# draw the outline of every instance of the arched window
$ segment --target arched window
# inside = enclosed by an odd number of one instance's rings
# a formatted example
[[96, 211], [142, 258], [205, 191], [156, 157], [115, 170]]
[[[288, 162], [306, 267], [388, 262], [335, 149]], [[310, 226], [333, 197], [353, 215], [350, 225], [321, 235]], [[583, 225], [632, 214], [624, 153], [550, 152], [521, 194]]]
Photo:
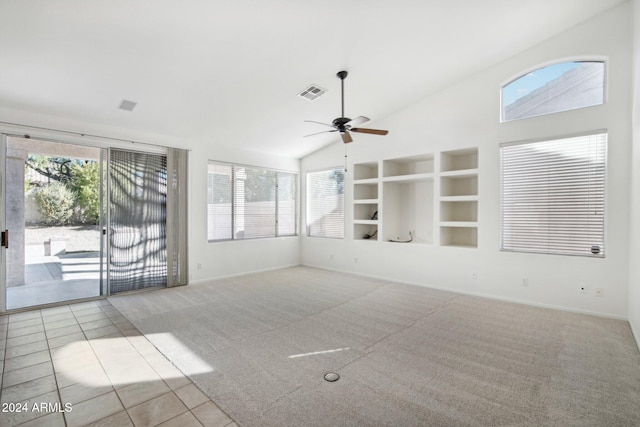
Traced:
[[569, 61], [555, 64], [540, 68], [522, 75], [502, 86], [501, 91], [501, 118], [503, 122], [603, 104], [604, 100], [605, 65], [604, 61]]

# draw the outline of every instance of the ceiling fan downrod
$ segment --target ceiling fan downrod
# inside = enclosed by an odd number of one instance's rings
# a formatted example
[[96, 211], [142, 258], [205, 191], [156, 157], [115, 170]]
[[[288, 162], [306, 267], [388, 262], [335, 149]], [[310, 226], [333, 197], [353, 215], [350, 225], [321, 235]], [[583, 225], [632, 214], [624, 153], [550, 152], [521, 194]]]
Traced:
[[337, 77], [341, 79], [341, 117], [343, 118], [345, 117], [344, 112], [344, 81], [348, 74], [348, 72], [343, 70], [337, 73]]

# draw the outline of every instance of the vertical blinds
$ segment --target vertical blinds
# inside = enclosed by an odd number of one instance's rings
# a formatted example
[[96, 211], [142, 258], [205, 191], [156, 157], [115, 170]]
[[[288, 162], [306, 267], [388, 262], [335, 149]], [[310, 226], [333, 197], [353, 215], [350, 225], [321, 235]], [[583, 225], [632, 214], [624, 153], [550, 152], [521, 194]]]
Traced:
[[169, 148], [167, 154], [167, 186], [166, 209], [166, 235], [167, 257], [167, 286], [169, 287], [187, 284], [189, 279], [188, 264], [188, 150]]
[[208, 216], [208, 241], [256, 238], [296, 235], [296, 174], [246, 166], [210, 162], [208, 171], [207, 196]]
[[592, 134], [552, 140], [501, 145], [502, 250], [554, 254], [604, 257], [605, 172], [607, 137], [606, 130]]
[[307, 219], [308, 235], [312, 237], [319, 237], [340, 238], [344, 238], [344, 170], [340, 168], [323, 171], [309, 173], [307, 177], [307, 199], [308, 203], [307, 212]]
[[120, 292], [167, 285], [166, 216], [167, 178], [167, 156], [110, 149], [110, 221], [109, 278], [111, 295]]

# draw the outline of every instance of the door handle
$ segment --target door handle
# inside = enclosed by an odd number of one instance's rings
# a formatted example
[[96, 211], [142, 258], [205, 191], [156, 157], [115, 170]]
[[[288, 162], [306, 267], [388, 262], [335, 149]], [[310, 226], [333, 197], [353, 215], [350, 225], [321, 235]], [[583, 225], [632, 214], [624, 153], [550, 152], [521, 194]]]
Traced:
[[1, 232], [1, 246], [7, 249], [9, 248], [9, 231], [7, 230], [5, 230]]

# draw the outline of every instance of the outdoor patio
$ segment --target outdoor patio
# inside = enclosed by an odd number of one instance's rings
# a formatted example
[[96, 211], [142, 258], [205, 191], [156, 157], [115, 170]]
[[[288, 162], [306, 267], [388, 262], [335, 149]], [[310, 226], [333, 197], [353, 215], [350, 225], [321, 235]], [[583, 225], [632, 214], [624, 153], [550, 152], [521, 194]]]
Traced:
[[[21, 286], [12, 286], [7, 288], [7, 309], [13, 309], [70, 300], [100, 296], [100, 254], [99, 250], [100, 236], [95, 227], [28, 227], [25, 231], [25, 284]], [[47, 250], [44, 242], [52, 237], [46, 236], [56, 236], [59, 247]], [[68, 249], [74, 250], [69, 253]]]

